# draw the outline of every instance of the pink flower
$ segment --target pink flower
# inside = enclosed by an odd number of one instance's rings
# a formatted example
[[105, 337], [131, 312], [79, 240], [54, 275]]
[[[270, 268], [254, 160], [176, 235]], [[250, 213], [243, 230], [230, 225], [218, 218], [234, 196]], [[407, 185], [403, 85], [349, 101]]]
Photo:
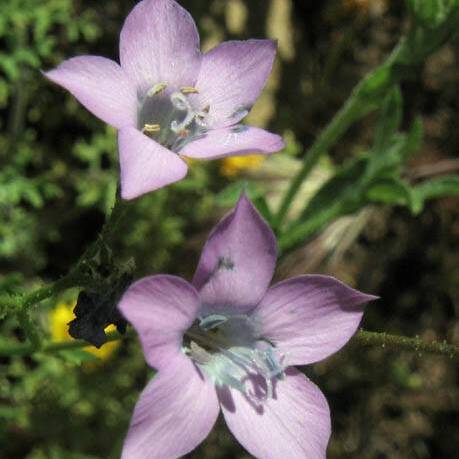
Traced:
[[273, 233], [244, 194], [236, 208], [217, 225], [206, 243], [192, 284], [175, 276], [157, 275], [144, 278], [136, 282], [126, 291], [119, 304], [122, 313], [138, 332], [147, 362], [159, 371], [141, 394], [135, 409], [121, 459], [170, 459], [185, 455], [202, 442], [212, 428], [221, 409], [229, 428], [240, 443], [254, 456], [261, 459], [280, 459], [325, 458], [330, 432], [330, 413], [325, 397], [311, 381], [294, 367], [319, 361], [339, 350], [356, 331], [363, 314], [363, 304], [376, 298], [355, 290], [329, 276], [309, 275], [292, 278], [268, 288], [274, 271], [276, 258], [276, 242]]
[[71, 58], [45, 74], [50, 79], [70, 91], [88, 110], [107, 123], [119, 129], [118, 138], [121, 175], [121, 193], [123, 198], [131, 199], [184, 178], [188, 167], [181, 157], [211, 159], [257, 152], [268, 153], [279, 151], [284, 145], [281, 137], [258, 128], [238, 124], [247, 114], [258, 97], [270, 73], [276, 50], [275, 42], [268, 40], [232, 41], [223, 43], [205, 54], [200, 53], [199, 35], [193, 20], [189, 13], [173, 0], [143, 0], [135, 6], [124, 23], [120, 37], [120, 64], [100, 56], [83, 56]]

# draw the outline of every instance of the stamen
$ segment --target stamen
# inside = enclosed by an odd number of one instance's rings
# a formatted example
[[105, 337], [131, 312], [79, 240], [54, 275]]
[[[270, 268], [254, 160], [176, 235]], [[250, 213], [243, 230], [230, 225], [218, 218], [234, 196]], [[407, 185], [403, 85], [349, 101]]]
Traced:
[[[168, 87], [166, 83], [159, 83], [151, 87], [144, 99], [144, 102], [140, 110], [140, 129], [142, 133], [152, 136], [155, 135], [155, 140], [169, 149], [177, 153], [188, 143], [203, 135], [208, 129], [206, 121], [206, 116], [210, 109], [209, 105], [205, 107], [201, 112], [196, 110], [187, 95], [191, 94], [195, 94], [199, 92], [196, 88], [189, 86], [182, 87], [178, 90], [168, 92], [167, 98], [163, 97], [153, 100], [148, 98], [158, 95]], [[157, 120], [159, 124], [153, 123]]]
[[165, 83], [157, 83], [159, 84], [155, 84], [147, 93], [147, 97], [151, 97], [155, 96], [160, 93], [165, 89], [167, 88], [167, 84]]
[[160, 132], [161, 128], [159, 124], [145, 124], [143, 128], [142, 129], [142, 133], [144, 133], [151, 134]]
[[185, 95], [190, 94], [194, 94], [199, 93], [199, 90], [194, 87], [190, 86], [185, 86], [180, 89], [180, 92]]
[[232, 387], [242, 393], [256, 405], [260, 405], [273, 397], [275, 381], [283, 379], [285, 367], [282, 363], [283, 357], [278, 354], [275, 348], [270, 342], [256, 338], [250, 318], [244, 314], [226, 315], [217, 313], [198, 318], [199, 322], [191, 327], [185, 335], [190, 341], [185, 350], [190, 357], [207, 372], [216, 385]]
[[228, 319], [227, 317], [222, 315], [216, 314], [212, 314], [200, 319], [199, 325], [202, 330], [207, 331], [215, 328], [221, 325], [227, 321]]
[[203, 113], [196, 113], [194, 119], [196, 123], [199, 127], [205, 128], [207, 127], [207, 123], [205, 121], [205, 114]]
[[203, 109], [202, 112], [206, 114], [208, 114], [210, 110], [210, 105], [206, 105]]
[[182, 111], [190, 111], [193, 109], [192, 108], [187, 98], [182, 94], [178, 92], [176, 92], [171, 95], [171, 101], [174, 107]]

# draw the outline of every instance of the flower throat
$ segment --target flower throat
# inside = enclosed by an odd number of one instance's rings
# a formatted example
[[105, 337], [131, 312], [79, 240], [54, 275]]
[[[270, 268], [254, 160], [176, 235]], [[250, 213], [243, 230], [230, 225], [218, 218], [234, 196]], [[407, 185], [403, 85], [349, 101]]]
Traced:
[[249, 317], [245, 315], [228, 315], [212, 314], [200, 319], [185, 333], [184, 342], [184, 351], [213, 381], [218, 386], [229, 386], [241, 392], [253, 402], [257, 404], [273, 397], [273, 382], [284, 377], [284, 369], [281, 361], [273, 345], [267, 341], [256, 337], [254, 325]]
[[203, 135], [208, 129], [205, 119], [211, 107], [207, 106], [202, 110], [195, 110], [190, 100], [190, 95], [200, 93], [196, 88], [189, 86], [183, 87], [178, 91], [173, 91], [168, 88], [166, 83], [157, 83], [146, 94], [141, 104], [138, 116], [138, 128], [144, 133], [165, 147], [175, 152], [177, 152], [190, 142]]

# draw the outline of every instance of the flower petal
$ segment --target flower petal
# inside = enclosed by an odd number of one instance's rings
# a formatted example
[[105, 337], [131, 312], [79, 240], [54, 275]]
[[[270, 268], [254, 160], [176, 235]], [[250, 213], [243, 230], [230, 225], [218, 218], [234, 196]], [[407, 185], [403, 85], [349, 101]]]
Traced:
[[248, 113], [260, 94], [270, 74], [274, 60], [277, 46], [276, 42], [271, 40], [257, 40], [253, 39], [245, 41], [229, 41], [223, 43], [204, 54], [199, 75], [196, 86], [200, 93], [194, 98], [201, 107], [209, 106], [209, 113], [206, 119], [213, 128], [229, 126], [238, 122]]
[[276, 258], [276, 243], [274, 235], [269, 227], [246, 196], [242, 194], [235, 210], [230, 213], [219, 222], [211, 234], [205, 245], [192, 283], [200, 292], [204, 307], [203, 312], [230, 312], [234, 311], [243, 312], [250, 310], [259, 302], [265, 293], [271, 280], [275, 266]]
[[274, 343], [278, 350], [285, 355], [284, 365], [303, 365], [319, 361], [336, 352], [347, 343], [357, 329], [363, 314], [363, 304], [373, 300], [377, 297], [360, 292], [349, 287], [332, 277], [320, 275], [306, 275], [293, 278], [279, 283], [271, 287], [253, 314], [253, 318], [260, 328], [260, 335]]
[[146, 361], [154, 368], [160, 369], [173, 359], [183, 354], [181, 350], [183, 334], [191, 325], [196, 317], [200, 302], [199, 296], [194, 287], [184, 280], [178, 277], [167, 275], [156, 275], [140, 279], [129, 287], [120, 300], [118, 307], [123, 315], [133, 326], [139, 335]]
[[132, 199], [149, 192], [180, 180], [186, 176], [187, 172], [187, 165], [178, 155], [165, 148], [136, 129], [131, 127], [120, 129], [118, 136], [121, 174], [121, 195], [123, 199]]
[[281, 458], [298, 459], [312, 458], [317, 459], [325, 459], [327, 446], [331, 431], [329, 407], [325, 398], [321, 391], [301, 373], [293, 368], [289, 368], [284, 379], [276, 381], [273, 398], [269, 398], [260, 405], [256, 406], [245, 396], [240, 391], [228, 389], [223, 397], [219, 394], [222, 409], [227, 425], [236, 438], [249, 453], [259, 459], [277, 459]]
[[156, 84], [163, 83], [174, 86], [193, 86], [197, 78], [201, 61], [201, 55], [199, 47], [199, 35], [192, 17], [186, 10], [173, 0], [144, 0], [137, 4], [126, 19], [120, 35], [120, 59], [121, 65], [131, 78], [135, 81], [139, 95], [144, 96], [146, 91]]
[[136, 125], [137, 103], [136, 91], [123, 70], [117, 63], [107, 58], [96, 56], [81, 56], [72, 58], [63, 62], [56, 69], [43, 73], [47, 78], [63, 87], [73, 94], [90, 112], [107, 123], [117, 128]]
[[187, 357], [183, 357], [174, 361], [166, 368], [160, 371], [147, 386], [142, 393], [136, 405], [122, 453], [122, 459], [173, 459], [181, 457], [191, 451], [205, 439], [215, 423], [219, 412], [219, 405], [214, 385], [204, 378]]
[[256, 153], [273, 153], [282, 149], [285, 145], [281, 137], [259, 128], [243, 125], [240, 126], [211, 130], [201, 137], [185, 145], [185, 147], [179, 153], [192, 158], [214, 159], [232, 155], [246, 155]]

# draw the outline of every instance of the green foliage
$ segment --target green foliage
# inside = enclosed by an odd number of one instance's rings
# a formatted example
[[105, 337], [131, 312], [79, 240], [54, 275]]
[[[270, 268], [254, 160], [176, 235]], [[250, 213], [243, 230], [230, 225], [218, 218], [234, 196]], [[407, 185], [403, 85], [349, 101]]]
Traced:
[[459, 175], [447, 175], [422, 182], [422, 183], [412, 188], [413, 198], [412, 210], [415, 215], [421, 212], [426, 201], [443, 197], [459, 195]]
[[230, 184], [217, 194], [214, 202], [219, 206], [227, 208], [231, 208], [235, 206], [242, 192], [245, 192], [255, 205], [263, 217], [269, 222], [271, 222], [273, 217], [268, 203], [264, 195], [265, 193], [264, 188], [246, 180], [238, 180]]
[[427, 28], [435, 28], [439, 26], [447, 20], [449, 15], [454, 14], [454, 9], [458, 7], [459, 3], [457, 0], [407, 0], [408, 7], [416, 22]]
[[289, 250], [340, 216], [353, 213], [365, 206], [372, 203], [406, 207], [415, 215], [421, 212], [426, 201], [439, 197], [459, 195], [458, 182], [459, 176], [447, 176], [417, 184], [413, 186], [402, 177], [406, 161], [420, 149], [422, 138], [422, 124], [419, 118], [415, 119], [408, 133], [398, 132], [402, 116], [402, 99], [399, 87], [395, 85], [387, 94], [381, 107], [375, 129], [373, 145], [367, 154], [351, 159], [338, 169], [334, 176], [327, 181], [307, 204], [298, 220], [289, 225], [280, 238], [280, 245], [283, 250]]

